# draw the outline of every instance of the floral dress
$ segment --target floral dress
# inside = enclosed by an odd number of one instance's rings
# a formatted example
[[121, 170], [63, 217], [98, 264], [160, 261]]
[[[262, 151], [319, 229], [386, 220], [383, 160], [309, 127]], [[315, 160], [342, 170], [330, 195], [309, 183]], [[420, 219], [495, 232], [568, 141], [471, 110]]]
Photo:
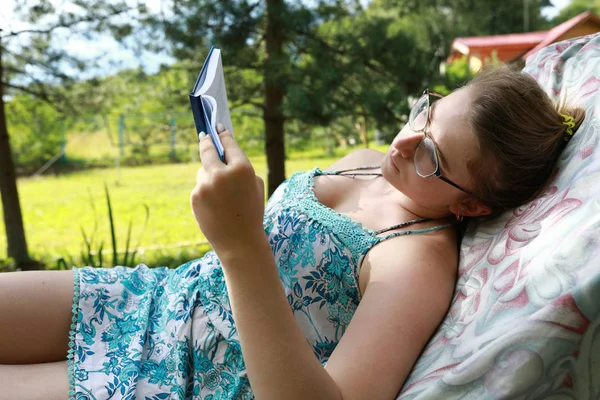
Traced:
[[[172, 399], [253, 399], [253, 394], [249, 383], [221, 266], [216, 254], [211, 251], [202, 258], [184, 264], [175, 269], [151, 268], [141, 265], [134, 268], [117, 267], [106, 269], [74, 268], [75, 291], [68, 360], [69, 367], [70, 399], [140, 399], [149, 400]], [[313, 191], [314, 177], [318, 175], [342, 175], [345, 171], [325, 171], [315, 168], [309, 171], [296, 173], [276, 190], [265, 207], [264, 225], [289, 304], [316, 357], [325, 364], [347, 328], [360, 301], [358, 274], [361, 260], [371, 247], [384, 240], [401, 235], [429, 232], [451, 226], [446, 224], [427, 229], [398, 231], [386, 236], [377, 236], [384, 232], [424, 221], [416, 220], [376, 232], [320, 203]]]

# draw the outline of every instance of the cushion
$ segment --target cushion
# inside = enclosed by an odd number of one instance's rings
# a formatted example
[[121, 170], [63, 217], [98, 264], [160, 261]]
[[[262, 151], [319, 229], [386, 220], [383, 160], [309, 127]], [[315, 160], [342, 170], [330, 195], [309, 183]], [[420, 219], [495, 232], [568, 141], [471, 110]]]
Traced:
[[587, 117], [558, 160], [550, 185], [538, 198], [493, 220], [481, 223], [464, 237], [460, 253], [459, 275], [454, 296], [448, 313], [419, 358], [397, 399], [600, 399], [600, 150], [598, 146], [600, 130], [600, 33], [552, 44], [529, 57], [523, 71], [537, 80], [555, 102], [562, 101], [585, 108]]

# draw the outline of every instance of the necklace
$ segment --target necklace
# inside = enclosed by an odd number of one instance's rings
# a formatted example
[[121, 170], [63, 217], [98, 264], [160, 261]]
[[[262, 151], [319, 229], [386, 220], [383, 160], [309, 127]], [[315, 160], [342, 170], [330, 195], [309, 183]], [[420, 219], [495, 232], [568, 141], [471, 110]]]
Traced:
[[383, 176], [381, 175], [383, 174], [374, 172], [360, 173], [345, 173], [347, 172], [361, 170], [363, 170], [376, 169], [381, 167], [378, 165], [374, 165], [372, 166], [365, 166], [354, 168], [342, 170], [334, 171], [331, 172], [332, 175], [336, 175], [349, 176], [353, 178], [356, 176], [360, 175], [373, 176]]

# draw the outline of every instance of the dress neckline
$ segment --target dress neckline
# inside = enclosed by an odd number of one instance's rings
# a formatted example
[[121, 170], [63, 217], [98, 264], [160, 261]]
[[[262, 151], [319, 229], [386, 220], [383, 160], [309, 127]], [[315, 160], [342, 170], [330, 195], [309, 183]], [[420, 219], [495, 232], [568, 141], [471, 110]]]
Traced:
[[314, 188], [315, 181], [315, 177], [317, 173], [322, 174], [323, 171], [318, 167], [314, 167], [309, 173], [308, 192], [307, 192], [312, 201], [316, 204], [321, 208], [339, 217], [365, 232], [375, 239], [379, 240], [383, 239], [377, 235], [376, 231], [366, 226], [361, 222], [357, 220], [353, 219], [349, 216], [345, 214], [339, 212], [332, 208], [321, 203], [317, 197]]
[[381, 229], [376, 231], [366, 226], [361, 222], [328, 206], [324, 205], [318, 198], [314, 189], [315, 181], [315, 176], [320, 175], [343, 175], [350, 176], [361, 175], [382, 176], [381, 173], [345, 173], [349, 171], [366, 170], [380, 168], [379, 164], [374, 166], [365, 166], [347, 170], [331, 171], [323, 171], [318, 167], [313, 168], [309, 173], [308, 182], [308, 195], [311, 201], [324, 211], [328, 212], [352, 225], [368, 235], [376, 241], [376, 243], [398, 236], [413, 234], [426, 233], [443, 229], [453, 225], [448, 223], [444, 224], [440, 224], [433, 227], [421, 229], [413, 229], [401, 231], [389, 234], [385, 236], [377, 236], [380, 234], [396, 229], [404, 228], [417, 223], [432, 221], [430, 218], [418, 218], [400, 223], [387, 228]]

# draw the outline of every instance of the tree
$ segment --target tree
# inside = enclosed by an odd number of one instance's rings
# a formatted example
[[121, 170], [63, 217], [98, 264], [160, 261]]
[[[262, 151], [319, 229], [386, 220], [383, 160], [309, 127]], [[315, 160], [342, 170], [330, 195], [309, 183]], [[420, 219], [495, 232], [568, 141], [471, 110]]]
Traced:
[[297, 66], [294, 75], [298, 80], [291, 83], [285, 107], [289, 114], [318, 125], [329, 126], [333, 134], [345, 140], [344, 133], [334, 131], [337, 126], [353, 126], [349, 133], [358, 136], [364, 146], [368, 147], [368, 132], [376, 129], [388, 133], [383, 136], [391, 137], [399, 131], [408, 111], [408, 97], [419, 95], [423, 88], [435, 82], [439, 74], [439, 66], [445, 55], [447, 27], [441, 15], [431, 8], [407, 13], [375, 3], [362, 13], [350, 14], [321, 24], [312, 40], [306, 44], [301, 64]]
[[73, 69], [75, 74], [85, 70], [94, 64], [94, 60], [84, 60], [69, 54], [52, 43], [60, 35], [80, 35], [91, 38], [95, 32], [109, 31], [117, 38], [124, 38], [132, 32], [132, 19], [145, 13], [145, 7], [141, 5], [128, 6], [125, 1], [119, 2], [104, 0], [84, 1], [76, 0], [68, 4], [63, 4], [63, 10], [57, 10], [49, 0], [43, 0], [32, 5], [17, 3], [15, 14], [21, 17], [21, 22], [29, 24], [29, 28], [13, 31], [0, 31], [0, 168], [2, 172], [0, 176], [0, 190], [2, 198], [5, 228], [7, 237], [8, 256], [14, 259], [18, 267], [24, 270], [40, 267], [29, 257], [16, 181], [16, 175], [6, 120], [5, 95], [20, 92], [43, 100], [57, 109], [66, 112], [76, 112], [76, 107], [69, 101], [68, 90], [75, 80], [73, 76], [64, 72], [67, 67]]
[[261, 112], [264, 124], [268, 174], [268, 193], [272, 193], [285, 178], [285, 152], [284, 131], [285, 123], [289, 116], [285, 114], [284, 103], [290, 85], [293, 81], [292, 70], [300, 55], [300, 44], [310, 40], [310, 35], [318, 24], [349, 11], [344, 2], [333, 0], [322, 0], [308, 5], [303, 2], [285, 2], [281, 0], [226, 0], [222, 1], [202, 0], [178, 0], [171, 3], [172, 14], [155, 22], [164, 27], [164, 35], [172, 45], [171, 50], [176, 59], [183, 60], [196, 60], [194, 70], [197, 75], [199, 62], [206, 56], [209, 44], [221, 47], [225, 68], [228, 93], [232, 108], [250, 105]]
[[[389, 125], [396, 122], [398, 102], [414, 87], [421, 87], [427, 73], [437, 66], [429, 51], [422, 57], [415, 56], [418, 42], [414, 37], [422, 27], [415, 28], [406, 18], [402, 27], [394, 26], [394, 13], [387, 15], [383, 13], [367, 16], [359, 1], [322, 0], [315, 2], [296, 2], [277, 0], [180, 1], [172, 2], [173, 15], [156, 22], [163, 26], [166, 37], [172, 45], [173, 56], [180, 60], [202, 60], [211, 44], [222, 48], [229, 97], [233, 108], [249, 104], [262, 111], [265, 133], [265, 150], [267, 157], [269, 195], [285, 178], [285, 123], [297, 119], [305, 123], [324, 127], [336, 120], [348, 117], [358, 129], [363, 142], [367, 143], [367, 130], [373, 120]], [[394, 29], [394, 35], [387, 34], [387, 28]], [[421, 62], [427, 58], [426, 69]], [[402, 28], [408, 28], [408, 33], [402, 32]]]
[[540, 12], [542, 8], [551, 6], [551, 0], [490, 0], [486, 1], [472, 0], [373, 0], [386, 4], [391, 4], [412, 12], [416, 9], [437, 9], [446, 16], [447, 20], [453, 26], [453, 36], [472, 36], [495, 35], [548, 29], [548, 23]]
[[[5, 228], [7, 236], [8, 252], [9, 257], [14, 258], [18, 265], [25, 269], [33, 269], [34, 267], [29, 257], [23, 224], [19, 198], [16, 182], [16, 175], [10, 147], [9, 139], [6, 122], [4, 100], [2, 94], [4, 91], [4, 83], [0, 80], [0, 169], [2, 172], [0, 175], [0, 189], [3, 207]], [[2, 62], [2, 52], [0, 46], [0, 78], [2, 77], [4, 70], [4, 66]]]
[[[265, 146], [268, 168], [268, 190], [271, 194], [285, 177], [284, 160], [284, 140], [287, 123], [297, 118], [310, 125], [326, 127], [332, 123], [353, 126], [364, 144], [368, 144], [368, 131], [375, 127], [391, 130], [393, 125], [402, 122], [408, 106], [407, 98], [438, 79], [440, 62], [445, 58], [452, 40], [456, 36], [513, 33], [524, 29], [523, 0], [509, 0], [486, 2], [471, 0], [373, 0], [365, 10], [360, 1], [322, 0], [307, 2], [297, 2], [278, 0], [172, 0], [172, 13], [155, 22], [160, 25], [175, 57], [180, 60], [195, 60], [195, 74], [210, 45], [221, 47], [223, 53], [228, 93], [233, 108], [243, 105], [251, 105], [262, 112], [265, 131]], [[529, 26], [531, 30], [539, 29], [545, 23], [540, 13], [541, 7], [549, 4], [549, 0], [530, 0], [528, 4]], [[161, 42], [154, 36], [153, 43]]]
[[596, 15], [600, 15], [600, 0], [572, 0], [569, 5], [560, 10], [560, 12], [554, 17], [552, 21], [553, 25], [557, 25], [570, 19], [586, 11], [590, 11], [596, 14]]

